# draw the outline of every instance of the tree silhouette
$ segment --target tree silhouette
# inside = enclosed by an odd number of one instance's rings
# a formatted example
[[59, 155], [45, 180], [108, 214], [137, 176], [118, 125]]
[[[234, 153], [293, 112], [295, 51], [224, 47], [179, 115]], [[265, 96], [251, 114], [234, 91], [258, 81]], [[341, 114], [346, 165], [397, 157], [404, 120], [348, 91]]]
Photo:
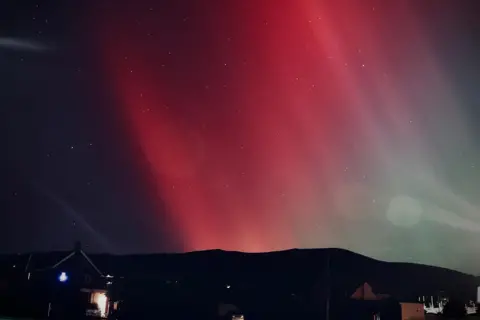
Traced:
[[461, 319], [462, 319], [466, 317], [466, 313], [465, 304], [463, 303], [459, 300], [455, 299], [452, 299], [448, 301], [444, 307], [443, 312], [444, 319], [445, 318], [454, 320]]

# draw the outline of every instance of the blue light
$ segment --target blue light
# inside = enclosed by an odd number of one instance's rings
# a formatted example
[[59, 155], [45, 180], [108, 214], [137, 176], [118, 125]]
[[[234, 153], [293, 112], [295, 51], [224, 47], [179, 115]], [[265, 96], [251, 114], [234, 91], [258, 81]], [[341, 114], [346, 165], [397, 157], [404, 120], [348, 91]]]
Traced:
[[66, 282], [68, 279], [68, 277], [66, 273], [65, 272], [61, 272], [61, 273], [58, 278], [59, 281], [62, 282]]

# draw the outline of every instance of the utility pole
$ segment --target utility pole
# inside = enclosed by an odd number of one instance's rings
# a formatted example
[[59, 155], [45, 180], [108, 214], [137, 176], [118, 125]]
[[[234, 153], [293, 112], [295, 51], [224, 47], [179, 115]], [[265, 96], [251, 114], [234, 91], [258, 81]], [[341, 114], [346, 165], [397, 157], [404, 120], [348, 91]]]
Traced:
[[332, 249], [326, 249], [328, 250], [327, 253], [326, 280], [326, 288], [327, 290], [326, 295], [327, 293], [326, 302], [326, 311], [325, 309], [326, 315], [326, 320], [330, 320], [330, 261], [330, 250]]

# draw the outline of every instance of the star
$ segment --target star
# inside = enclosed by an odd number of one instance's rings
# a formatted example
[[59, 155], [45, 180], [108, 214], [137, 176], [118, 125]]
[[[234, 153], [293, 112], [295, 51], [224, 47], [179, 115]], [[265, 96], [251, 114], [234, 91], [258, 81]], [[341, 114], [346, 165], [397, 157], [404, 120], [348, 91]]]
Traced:
[[[130, 226], [132, 235], [126, 243], [121, 230], [107, 222], [117, 212], [123, 222], [135, 221], [137, 216], [128, 217], [130, 211], [144, 215], [141, 220], [155, 226], [152, 241], [165, 227], [177, 231], [174, 239], [161, 238], [163, 249], [175, 250], [169, 242], [184, 244], [185, 248], [199, 248], [203, 245], [261, 250], [281, 246], [323, 246], [329, 224], [323, 212], [352, 211], [350, 215], [379, 214], [391, 193], [428, 189], [428, 193], [448, 188], [452, 193], [473, 194], [475, 190], [458, 190], [453, 183], [460, 180], [470, 187], [476, 175], [475, 143], [479, 130], [468, 127], [472, 112], [460, 102], [473, 106], [467, 92], [451, 96], [450, 69], [458, 70], [458, 76], [462, 78], [462, 65], [472, 65], [461, 39], [443, 44], [456, 50], [435, 50], [431, 46], [413, 47], [411, 39], [419, 32], [424, 43], [431, 43], [430, 35], [416, 26], [412, 13], [349, 3], [349, 19], [342, 19], [347, 8], [340, 4], [308, 7], [293, 1], [285, 9], [266, 1], [259, 12], [250, 12], [241, 5], [220, 1], [211, 8], [185, 5], [175, 6], [137, 1], [126, 5], [116, 0], [114, 9], [85, 0], [85, 9], [103, 18], [92, 21], [80, 17], [69, 22], [69, 29], [55, 25], [62, 15], [54, 15], [53, 6], [37, 1], [19, 11], [27, 19], [12, 23], [5, 12], [2, 25], [13, 25], [6, 35], [32, 37], [38, 41], [45, 36], [58, 50], [47, 50], [41, 54], [29, 54], [19, 50], [5, 55], [2, 47], [0, 60], [11, 59], [7, 74], [15, 74], [16, 83], [22, 87], [7, 109], [8, 138], [22, 146], [8, 153], [6, 169], [19, 169], [18, 179], [33, 178], [52, 188], [56, 198], [71, 195], [79, 202], [92, 196], [93, 191], [110, 196], [116, 201], [88, 199], [86, 216], [101, 211], [102, 218], [95, 221], [114, 242], [142, 251], [143, 244], [134, 239], [146, 231], [140, 226]], [[431, 155], [437, 155], [434, 170], [445, 176], [434, 191], [426, 186], [408, 190], [410, 185], [423, 180], [401, 172], [411, 165], [419, 172], [430, 169], [421, 161]], [[8, 189], [6, 197], [17, 205], [29, 201], [30, 192], [21, 188]], [[245, 212], [239, 224], [228, 224], [219, 235], [208, 234], [218, 224]], [[86, 27], [98, 30], [87, 39], [94, 47], [86, 46], [76, 33]], [[21, 119], [24, 113], [21, 104], [35, 117], [35, 128], [19, 128], [33, 123]], [[238, 241], [225, 235], [250, 230], [249, 241]], [[235, 12], [234, 22], [218, 16], [214, 12]], [[427, 60], [444, 61], [441, 74]], [[268, 222], [258, 226], [257, 218], [276, 219], [275, 228]], [[452, 130], [446, 139], [439, 133], [449, 123]], [[30, 250], [27, 237], [17, 236], [25, 250]], [[56, 229], [61, 223], [51, 219], [44, 224]], [[52, 241], [67, 242], [67, 236], [58, 234]], [[444, 29], [460, 33], [463, 24], [450, 29], [445, 24]], [[374, 218], [364, 223], [378, 229]], [[24, 143], [22, 136], [40, 135]], [[423, 114], [433, 114], [425, 126]], [[49, 210], [41, 203], [33, 203], [40, 210]], [[431, 196], [436, 206], [445, 201]], [[457, 156], [460, 149], [469, 150], [463, 157]], [[444, 243], [457, 240], [445, 234]], [[452, 210], [463, 211], [462, 203], [456, 208], [453, 202]], [[320, 230], [309, 231], [321, 220]], [[445, 101], [456, 108], [444, 110]], [[352, 237], [361, 237], [362, 233], [352, 230]], [[425, 89], [414, 84], [435, 84]], [[461, 61], [451, 69], [448, 61]], [[413, 55], [418, 64], [407, 64]], [[56, 92], [44, 89], [42, 85], [56, 88]], [[157, 223], [164, 218], [173, 225]], [[328, 14], [325, 24], [319, 13]], [[334, 200], [322, 188], [332, 191]], [[421, 133], [411, 130], [422, 125]], [[378, 233], [367, 233], [369, 240]], [[253, 28], [243, 28], [249, 21]], [[282, 30], [292, 31], [285, 37]], [[384, 41], [390, 35], [395, 41]], [[84, 50], [98, 52], [93, 56]]]

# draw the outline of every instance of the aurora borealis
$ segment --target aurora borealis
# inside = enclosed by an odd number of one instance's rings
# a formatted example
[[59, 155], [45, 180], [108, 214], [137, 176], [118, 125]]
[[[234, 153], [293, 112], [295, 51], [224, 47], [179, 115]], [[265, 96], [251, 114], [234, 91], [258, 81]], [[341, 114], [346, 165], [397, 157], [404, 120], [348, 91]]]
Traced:
[[[384, 219], [389, 198], [401, 193], [416, 198], [429, 208], [449, 196], [452, 213], [466, 214], [470, 211], [465, 200], [455, 197], [445, 181], [441, 160], [431, 141], [456, 145], [469, 145], [469, 138], [455, 95], [431, 49], [421, 23], [406, 3], [387, 8], [351, 2], [281, 1], [262, 1], [257, 4], [236, 2], [217, 2], [185, 9], [185, 18], [177, 21], [163, 21], [167, 13], [155, 13], [156, 9], [119, 7], [104, 24], [104, 44], [105, 63], [127, 123], [141, 147], [150, 169], [159, 198], [166, 202], [166, 211], [188, 250], [219, 248], [244, 251], [265, 251], [296, 247], [317, 247], [345, 245], [342, 227], [333, 232], [332, 223], [342, 220], [349, 224], [360, 219], [363, 223], [376, 225], [368, 220]], [[452, 141], [442, 141], [450, 136], [439, 123], [448, 125]], [[168, 42], [173, 33], [179, 38]]]
[[172, 251], [187, 251], [217, 248], [251, 252], [269, 251], [293, 248], [341, 247], [381, 259], [427, 263], [462, 269], [472, 267], [471, 253], [478, 244], [480, 227], [478, 212], [478, 131], [473, 120], [479, 97], [474, 88], [477, 45], [469, 37], [468, 9], [459, 10], [452, 2], [372, 1], [288, 1], [154, 1], [90, 2], [85, 11], [84, 42], [88, 39], [90, 54], [95, 57], [97, 80], [113, 99], [109, 109], [128, 138], [121, 152], [137, 166], [138, 184], [130, 187], [148, 191], [147, 202], [155, 208], [147, 223], [170, 239]]

